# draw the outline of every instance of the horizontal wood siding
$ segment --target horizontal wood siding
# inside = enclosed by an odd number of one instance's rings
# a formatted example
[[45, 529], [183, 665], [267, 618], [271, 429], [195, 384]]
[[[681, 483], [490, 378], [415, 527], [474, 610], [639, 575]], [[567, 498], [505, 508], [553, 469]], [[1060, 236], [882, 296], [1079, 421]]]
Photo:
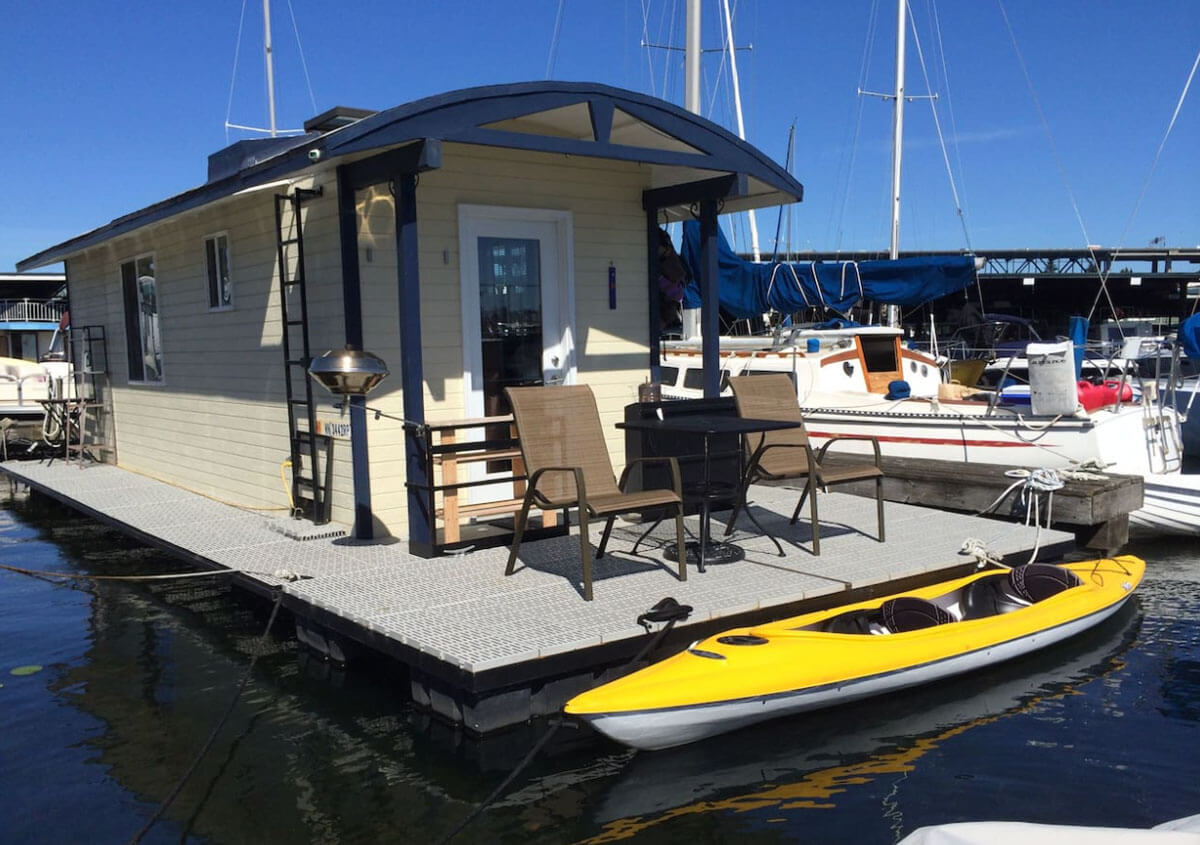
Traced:
[[[96, 247], [67, 262], [74, 325], [103, 325], [106, 332], [119, 465], [234, 504], [285, 512], [288, 505], [288, 488], [281, 476], [281, 465], [289, 456], [275, 232], [274, 189], [218, 202]], [[155, 257], [164, 375], [162, 384], [129, 384], [120, 263], [151, 251]], [[327, 255], [337, 240], [336, 202], [328, 195], [305, 205], [305, 233], [314, 355], [330, 347], [332, 337], [343, 338], [339, 257]], [[231, 310], [209, 310], [203, 240], [218, 231], [228, 235], [234, 302]], [[342, 495], [346, 515], [353, 511], [348, 496]], [[332, 182], [331, 172], [317, 181]]]
[[[458, 205], [467, 204], [570, 210], [573, 216], [578, 380], [593, 386], [609, 439], [610, 451], [618, 470], [624, 460], [624, 435], [613, 426], [623, 418], [623, 407], [636, 399], [636, 385], [648, 375], [645, 221], [640, 195], [649, 184], [649, 170], [633, 164], [459, 145], [445, 145], [442, 168], [421, 174], [417, 193], [422, 336], [426, 417], [431, 421], [465, 418], [458, 225]], [[394, 265], [369, 286], [363, 264], [365, 345], [388, 360], [394, 374], [370, 397], [369, 404], [397, 417], [404, 416], [399, 373], [399, 317]], [[369, 418], [372, 500], [375, 516], [399, 537], [407, 534], [406, 496], [401, 426], [393, 420]], [[610, 261], [617, 269], [617, 310], [609, 310], [607, 275]], [[373, 229], [379, 244], [395, 237], [392, 229]], [[382, 267], [378, 252], [373, 263]]]
[[[221, 201], [91, 249], [67, 263], [75, 325], [100, 324], [106, 328], [119, 465], [225, 501], [261, 508], [286, 508], [287, 494], [279, 469], [289, 455], [272, 190]], [[446, 144], [442, 169], [421, 174], [417, 195], [426, 416], [432, 421], [464, 417], [458, 211], [460, 203], [569, 210], [573, 217], [578, 379], [595, 389], [616, 466], [623, 462], [623, 435], [614, 427], [647, 373], [645, 243], [641, 193], [649, 184], [649, 169], [633, 164]], [[392, 372], [367, 402], [386, 416], [367, 415], [372, 502], [379, 528], [401, 538], [407, 535], [404, 439], [403, 412], [393, 197], [384, 185], [356, 193], [360, 224], [358, 252], [363, 295], [364, 346], [386, 360]], [[320, 184], [324, 195], [305, 204], [304, 229], [312, 352], [315, 356], [346, 343], [336, 189], [332, 168], [303, 185]], [[155, 253], [165, 380], [161, 385], [128, 385], [119, 263], [146, 252]], [[229, 236], [235, 307], [225, 311], [208, 310], [203, 238], [219, 231]], [[346, 525], [354, 520], [350, 442], [335, 442], [333, 519]], [[329, 394], [318, 394], [318, 417], [329, 422], [347, 419]], [[610, 262], [617, 271], [617, 309], [609, 310], [607, 274]]]

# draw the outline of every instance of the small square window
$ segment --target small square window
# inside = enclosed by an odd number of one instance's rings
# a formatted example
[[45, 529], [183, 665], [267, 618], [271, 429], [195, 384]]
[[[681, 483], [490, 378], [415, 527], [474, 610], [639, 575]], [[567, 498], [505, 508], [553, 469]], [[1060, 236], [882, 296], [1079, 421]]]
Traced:
[[208, 237], [205, 241], [206, 264], [209, 307], [213, 310], [231, 309], [233, 305], [233, 295], [228, 240], [225, 233]]

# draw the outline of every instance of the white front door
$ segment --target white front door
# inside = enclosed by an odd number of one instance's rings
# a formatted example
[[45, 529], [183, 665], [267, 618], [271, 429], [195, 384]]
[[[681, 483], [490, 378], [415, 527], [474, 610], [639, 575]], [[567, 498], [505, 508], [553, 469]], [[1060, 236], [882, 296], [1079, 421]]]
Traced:
[[569, 384], [575, 381], [573, 258], [571, 213], [566, 211], [470, 205], [459, 205], [459, 223], [464, 359], [464, 406], [468, 418], [502, 415], [511, 411], [504, 393], [505, 387], [547, 384]]
[[462, 291], [465, 408], [469, 418], [509, 413], [503, 393], [504, 387], [537, 384], [573, 383], [575, 374], [571, 232], [571, 212], [550, 210], [464, 205], [459, 207], [460, 259]]

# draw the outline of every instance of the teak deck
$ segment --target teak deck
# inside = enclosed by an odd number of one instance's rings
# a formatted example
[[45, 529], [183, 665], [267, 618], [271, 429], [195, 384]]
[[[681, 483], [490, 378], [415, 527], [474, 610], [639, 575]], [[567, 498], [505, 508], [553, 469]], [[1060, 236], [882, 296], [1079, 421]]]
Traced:
[[[762, 524], [782, 541], [786, 556], [779, 558], [768, 538], [750, 535], [744, 516], [731, 539], [747, 550], [745, 560], [691, 571], [683, 583], [657, 549], [673, 538], [673, 526], [662, 524], [635, 557], [628, 553], [640, 526], [618, 523], [606, 556], [596, 562], [594, 602], [582, 601], [577, 534], [523, 543], [517, 573], [505, 578], [506, 546], [435, 558], [408, 555], [404, 544], [350, 540], [341, 531], [240, 509], [109, 465], [59, 461], [7, 462], [0, 469], [16, 481], [203, 568], [229, 568], [239, 585], [265, 595], [282, 584], [284, 606], [294, 614], [300, 640], [335, 657], [365, 646], [408, 665], [415, 701], [479, 734], [557, 710], [568, 697], [594, 683], [604, 672], [629, 660], [644, 645], [646, 633], [634, 620], [666, 595], [694, 608], [690, 620], [679, 624], [666, 645], [682, 645], [718, 629], [774, 618], [939, 579], [974, 566], [959, 550], [968, 538], [981, 539], [992, 554], [1021, 563], [1040, 544], [1040, 559], [1053, 559], [1074, 547], [1069, 534], [1000, 521], [897, 504], [887, 504], [887, 544], [875, 541], [874, 501], [840, 493], [821, 494], [821, 556], [810, 554], [807, 520], [787, 525], [799, 491], [783, 487], [754, 487], [750, 504]], [[286, 582], [274, 574], [283, 569], [307, 577]], [[725, 527], [715, 518], [714, 536]]]

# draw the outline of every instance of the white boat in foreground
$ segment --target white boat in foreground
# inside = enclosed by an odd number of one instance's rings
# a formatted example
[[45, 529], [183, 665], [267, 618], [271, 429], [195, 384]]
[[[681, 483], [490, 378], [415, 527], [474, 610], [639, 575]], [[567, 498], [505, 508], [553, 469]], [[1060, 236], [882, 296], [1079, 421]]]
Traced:
[[[887, 456], [999, 464], [1017, 468], [1084, 469], [1142, 476], [1147, 479], [1146, 507], [1131, 514], [1131, 523], [1142, 528], [1188, 534], [1200, 533], [1200, 511], [1191, 477], [1180, 475], [1183, 453], [1178, 415], [1152, 387], [1134, 392], [1127, 384], [1077, 386], [1071, 376], [1067, 396], [1050, 397], [1062, 403], [1057, 413], [1047, 413], [1027, 396], [1015, 397], [943, 383], [939, 362], [929, 354], [903, 346], [901, 330], [879, 326], [832, 329], [797, 329], [785, 338], [721, 338], [722, 386], [731, 376], [783, 372], [791, 375], [810, 435], [818, 446], [834, 437], [875, 438]], [[661, 392], [664, 398], [694, 398], [702, 395], [702, 355], [697, 341], [668, 341], [664, 343]]]

